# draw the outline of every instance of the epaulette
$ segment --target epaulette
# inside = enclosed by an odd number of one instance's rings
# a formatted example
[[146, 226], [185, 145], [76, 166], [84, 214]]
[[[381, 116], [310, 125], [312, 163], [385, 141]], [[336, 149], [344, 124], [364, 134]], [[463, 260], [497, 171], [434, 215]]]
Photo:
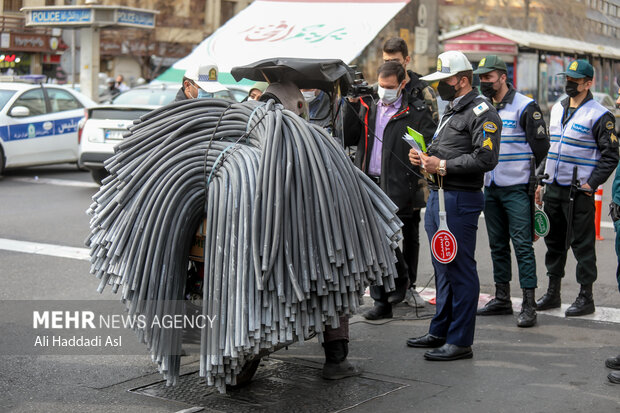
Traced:
[[489, 110], [489, 105], [485, 102], [481, 102], [480, 104], [476, 106], [472, 109], [475, 115], [478, 116], [482, 115], [483, 114]]

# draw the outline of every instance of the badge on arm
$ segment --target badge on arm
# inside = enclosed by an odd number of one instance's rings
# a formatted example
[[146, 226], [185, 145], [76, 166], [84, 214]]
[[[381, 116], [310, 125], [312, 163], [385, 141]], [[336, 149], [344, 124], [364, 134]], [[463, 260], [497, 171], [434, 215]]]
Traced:
[[479, 116], [489, 110], [489, 106], [484, 101], [477, 106], [473, 108], [474, 114], [477, 116]]

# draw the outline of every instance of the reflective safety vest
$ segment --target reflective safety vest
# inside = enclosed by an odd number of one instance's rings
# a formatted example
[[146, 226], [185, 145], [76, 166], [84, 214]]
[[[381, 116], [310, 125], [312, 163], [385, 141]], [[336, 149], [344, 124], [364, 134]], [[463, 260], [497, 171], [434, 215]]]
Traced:
[[598, 164], [601, 154], [592, 133], [592, 129], [594, 125], [608, 110], [593, 99], [576, 109], [563, 127], [562, 122], [564, 108], [559, 101], [554, 105], [551, 112], [549, 129], [550, 139], [550, 147], [544, 172], [550, 176], [544, 183], [551, 183], [556, 182], [560, 185], [566, 186], [571, 184], [572, 174], [574, 165], [578, 167], [577, 177], [580, 184], [585, 184]]
[[498, 112], [502, 120], [502, 129], [500, 145], [499, 160], [498, 164], [492, 171], [485, 173], [485, 187], [494, 183], [499, 186], [507, 186], [519, 184], [527, 184], [529, 181], [531, 157], [533, 153], [526, 139], [526, 134], [520, 124], [521, 115], [525, 109], [534, 100], [517, 92], [514, 97], [512, 102], [508, 104]]

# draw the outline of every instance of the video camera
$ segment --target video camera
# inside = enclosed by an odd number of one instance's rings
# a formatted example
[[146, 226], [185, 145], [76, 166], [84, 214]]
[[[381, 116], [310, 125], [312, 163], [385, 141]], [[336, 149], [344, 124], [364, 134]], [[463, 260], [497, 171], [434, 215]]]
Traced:
[[364, 96], [373, 95], [374, 93], [373, 87], [365, 80], [362, 72], [356, 71], [355, 74], [355, 78], [353, 84], [350, 85], [348, 91], [347, 96], [352, 98]]

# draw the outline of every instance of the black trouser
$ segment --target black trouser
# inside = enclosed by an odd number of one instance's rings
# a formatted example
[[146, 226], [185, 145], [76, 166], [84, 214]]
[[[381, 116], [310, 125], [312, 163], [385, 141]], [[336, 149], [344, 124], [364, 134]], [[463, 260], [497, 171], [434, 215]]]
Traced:
[[339, 328], [333, 328], [329, 325], [325, 325], [325, 329], [323, 334], [324, 342], [323, 344], [326, 362], [331, 363], [340, 363], [344, 361], [348, 354], [349, 328], [349, 320], [348, 316], [341, 316], [339, 319]]
[[375, 305], [389, 305], [388, 300], [389, 295], [398, 293], [407, 287], [407, 281], [409, 281], [411, 287], [415, 286], [417, 279], [417, 273], [420, 243], [419, 236], [420, 210], [416, 208], [410, 217], [400, 217], [403, 223], [402, 231], [403, 233], [403, 246], [402, 253], [400, 249], [396, 249], [396, 256], [398, 261], [396, 265], [398, 276], [395, 280], [395, 291], [389, 293], [384, 291], [384, 286], [370, 286], [370, 295], [375, 301]]
[[[576, 278], [578, 283], [584, 285], [593, 283], [597, 278], [597, 273], [595, 247], [595, 211], [594, 198], [579, 191], [575, 196], [573, 210], [572, 225], [572, 236], [570, 242], [570, 246], [577, 262], [576, 271]], [[563, 278], [565, 274], [565, 266], [568, 252], [565, 246], [567, 227], [568, 214], [569, 196], [570, 188], [549, 184], [544, 195], [544, 209], [550, 219], [550, 233], [544, 238], [547, 249], [545, 260], [548, 276]]]

